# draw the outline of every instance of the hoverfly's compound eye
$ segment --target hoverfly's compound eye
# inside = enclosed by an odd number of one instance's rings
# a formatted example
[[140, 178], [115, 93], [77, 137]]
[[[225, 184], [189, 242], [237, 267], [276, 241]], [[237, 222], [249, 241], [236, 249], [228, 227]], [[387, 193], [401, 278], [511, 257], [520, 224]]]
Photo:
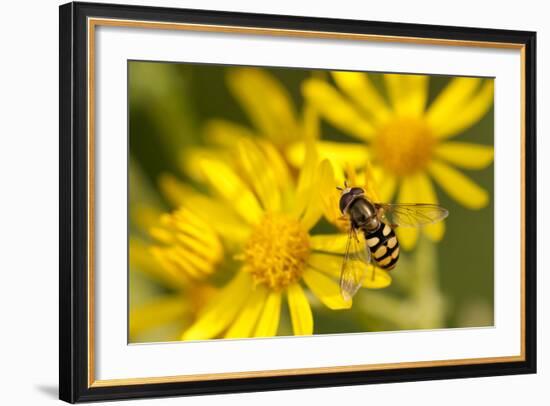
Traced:
[[344, 213], [346, 209], [357, 196], [360, 196], [364, 194], [364, 190], [358, 187], [354, 187], [343, 193], [340, 199], [339, 204], [340, 211], [344, 214], [346, 213]]

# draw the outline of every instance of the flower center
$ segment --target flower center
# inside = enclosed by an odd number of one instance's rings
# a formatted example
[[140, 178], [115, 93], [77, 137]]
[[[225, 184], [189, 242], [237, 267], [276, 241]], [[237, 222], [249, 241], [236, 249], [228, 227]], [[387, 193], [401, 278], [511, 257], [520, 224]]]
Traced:
[[382, 165], [388, 170], [399, 176], [409, 175], [426, 167], [431, 158], [434, 146], [436, 141], [432, 135], [430, 129], [423, 120], [415, 118], [399, 118], [388, 123], [379, 133], [373, 143], [374, 151], [376, 156]]
[[265, 283], [270, 289], [280, 290], [299, 280], [305, 268], [310, 251], [309, 235], [302, 225], [296, 220], [280, 214], [266, 214], [260, 223], [253, 231], [245, 246], [244, 253], [245, 269], [251, 273], [256, 284]]

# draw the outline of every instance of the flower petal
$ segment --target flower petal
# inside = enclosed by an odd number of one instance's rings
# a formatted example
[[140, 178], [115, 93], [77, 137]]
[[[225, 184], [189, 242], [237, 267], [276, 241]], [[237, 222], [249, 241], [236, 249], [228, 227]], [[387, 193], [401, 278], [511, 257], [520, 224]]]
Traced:
[[339, 278], [342, 267], [344, 257], [341, 255], [334, 255], [323, 253], [317, 253], [313, 252], [315, 253], [311, 253], [308, 259], [308, 265], [312, 268], [334, 278]]
[[255, 327], [266, 301], [268, 290], [263, 286], [257, 286], [250, 295], [238, 317], [232, 324], [226, 334], [224, 338], [243, 338], [250, 337]]
[[200, 167], [207, 181], [214, 191], [239, 213], [240, 216], [250, 224], [257, 224], [263, 215], [263, 211], [256, 198], [249, 188], [229, 166], [222, 162], [216, 160], [204, 159], [200, 163]]
[[435, 137], [443, 138], [447, 138], [458, 134], [470, 127], [480, 120], [487, 112], [493, 104], [494, 88], [494, 80], [490, 79], [485, 81], [480, 90], [459, 109], [452, 118], [446, 121], [440, 126], [433, 129]]
[[263, 153], [266, 159], [265, 166], [271, 168], [275, 178], [275, 185], [279, 188], [281, 196], [281, 211], [285, 213], [291, 212], [295, 204], [296, 195], [295, 194], [295, 186], [287, 164], [277, 149], [271, 142], [260, 139], [258, 139], [257, 142]]
[[160, 190], [163, 196], [173, 208], [177, 208], [185, 204], [190, 196], [198, 195], [199, 194], [188, 185], [182, 182], [177, 178], [171, 174], [167, 173], [164, 173], [160, 175], [158, 182]]
[[433, 160], [430, 165], [429, 170], [430, 174], [439, 185], [448, 195], [467, 208], [472, 209], [480, 209], [488, 205], [489, 199], [489, 195], [487, 191], [479, 186], [460, 172], [443, 162]]
[[[341, 272], [343, 260], [343, 256], [338, 256], [326, 254], [312, 253], [308, 261], [308, 265], [312, 268], [334, 278], [339, 278]], [[365, 265], [366, 270], [363, 286], [364, 287], [372, 289], [380, 289], [391, 285], [392, 279], [388, 272], [372, 265], [369, 266]]]
[[381, 202], [390, 202], [393, 200], [395, 193], [397, 189], [398, 181], [397, 177], [393, 174], [385, 170], [381, 167], [372, 165], [372, 177], [374, 178], [375, 188], [379, 198]]
[[437, 157], [462, 168], [469, 169], [482, 169], [488, 166], [493, 161], [494, 155], [494, 149], [492, 146], [469, 143], [448, 141], [439, 144], [436, 148], [435, 153]]
[[323, 208], [321, 200], [318, 197], [318, 193], [315, 193], [313, 197], [311, 198], [307, 207], [300, 221], [303, 227], [308, 231], [312, 229], [319, 221], [323, 213]]
[[367, 140], [371, 139], [375, 131], [373, 126], [350, 102], [343, 98], [339, 92], [332, 86], [323, 80], [312, 78], [304, 82], [302, 88], [302, 93], [309, 103], [316, 108], [321, 115], [330, 123], [336, 127], [362, 140]]
[[426, 113], [426, 118], [430, 126], [435, 132], [446, 124], [447, 121], [454, 120], [455, 116], [460, 112], [462, 106], [466, 104], [480, 84], [481, 78], [465, 77], [454, 77], [449, 83], [441, 92], [429, 107]]
[[342, 186], [336, 183], [332, 164], [327, 160], [323, 160], [319, 167], [319, 192], [324, 214], [327, 220], [331, 223], [344, 230], [348, 222], [346, 218], [342, 214], [339, 209], [340, 192], [335, 188], [338, 186]]
[[[356, 168], [362, 167], [370, 157], [368, 148], [364, 144], [354, 143], [347, 143], [327, 141], [316, 141], [316, 148], [319, 155], [319, 159], [328, 159], [332, 162], [336, 162], [342, 166], [348, 164]], [[304, 162], [305, 156], [305, 143], [299, 142], [291, 145], [287, 150], [287, 157], [291, 165], [298, 167]]]
[[[184, 207], [182, 207], [168, 215], [161, 217], [161, 225], [173, 232], [176, 238], [178, 243], [202, 256], [213, 259], [222, 257], [223, 249], [216, 233], [208, 222], [198, 216], [194, 212]], [[208, 253], [203, 252], [208, 250]]]
[[306, 104], [303, 111], [302, 120], [302, 133], [305, 140], [318, 140], [320, 136], [320, 119], [319, 114], [316, 109], [311, 106], [310, 104]]
[[313, 334], [313, 318], [311, 308], [308, 300], [300, 284], [298, 283], [294, 283], [288, 287], [287, 292], [288, 303], [290, 312], [293, 329], [295, 335], [309, 335]]
[[281, 198], [280, 193], [274, 173], [266, 163], [266, 158], [258, 147], [249, 139], [242, 139], [238, 146], [238, 152], [240, 164], [249, 183], [253, 186], [254, 190], [260, 201], [265, 211], [276, 212], [280, 210], [281, 204]]
[[388, 272], [375, 266], [369, 266], [367, 269], [367, 273], [362, 286], [369, 289], [380, 289], [385, 288], [391, 285], [392, 279]]
[[341, 296], [339, 284], [334, 280], [320, 272], [317, 271], [311, 268], [307, 268], [303, 275], [303, 278], [305, 282], [318, 299], [329, 308], [333, 310], [346, 309], [350, 308], [352, 304], [351, 300], [347, 301]]
[[348, 234], [331, 234], [321, 235], [321, 234], [310, 236], [310, 242], [312, 250], [330, 253], [343, 254], [345, 253], [346, 245], [348, 238]]
[[277, 79], [265, 70], [257, 68], [239, 68], [231, 71], [227, 77], [228, 86], [234, 96], [241, 104], [256, 128], [269, 138], [277, 145], [283, 145], [299, 136], [299, 129], [293, 104], [290, 95]]
[[429, 77], [426, 75], [402, 74], [384, 74], [384, 77], [389, 96], [395, 112], [400, 116], [409, 117], [420, 117], [424, 111], [428, 94], [428, 83]]
[[249, 229], [238, 216], [234, 211], [228, 209], [227, 205], [207, 196], [200, 194], [187, 185], [181, 182], [172, 175], [165, 174], [160, 177], [159, 182], [160, 189], [167, 200], [175, 207], [183, 206], [192, 211], [195, 215], [208, 222], [213, 229], [222, 236], [225, 241], [234, 244], [239, 245], [246, 239], [249, 234]]
[[213, 160], [221, 162], [231, 162], [231, 158], [229, 154], [229, 150], [222, 148], [203, 147], [193, 146], [188, 146], [180, 154], [180, 166], [184, 174], [193, 180], [198, 183], [205, 183], [204, 172], [200, 170], [200, 165], [203, 160]]
[[[417, 195], [418, 202], [422, 203], [439, 204], [438, 199], [431, 180], [429, 178], [423, 171], [415, 176]], [[445, 221], [441, 221], [424, 226], [423, 230], [432, 241], [440, 241], [443, 237], [445, 230]]]
[[131, 270], [142, 272], [162, 285], [170, 286], [176, 289], [186, 288], [189, 284], [190, 280], [187, 275], [181, 272], [173, 265], [163, 266], [162, 260], [159, 264], [158, 260], [150, 250], [150, 243], [134, 238], [130, 238], [129, 243], [129, 259]]
[[296, 195], [295, 206], [292, 211], [292, 214], [297, 218], [301, 217], [308, 207], [314, 191], [317, 165], [317, 153], [313, 141], [306, 142], [306, 152], [305, 159], [298, 176], [298, 183], [296, 189]]
[[371, 200], [375, 202], [381, 202], [378, 192], [378, 183], [375, 178], [373, 167], [368, 159], [365, 163], [363, 171], [357, 174], [356, 177], [358, 184], [362, 186], [365, 192], [365, 195]]
[[293, 186], [293, 184], [289, 170], [288, 166], [283, 158], [279, 152], [272, 143], [262, 140], [258, 140], [258, 144], [266, 158], [267, 164], [274, 172], [277, 183], [283, 191], [288, 188]]
[[391, 113], [384, 99], [369, 79], [368, 74], [361, 72], [332, 72], [332, 75], [339, 88], [359, 106], [375, 118], [378, 123], [385, 122]]
[[323, 213], [323, 206], [318, 185], [319, 185], [321, 173], [320, 174], [317, 158], [315, 160], [313, 175], [307, 196], [308, 201], [302, 217], [300, 221], [304, 228], [308, 231], [316, 225], [320, 219]]
[[281, 308], [281, 292], [270, 292], [267, 297], [262, 313], [258, 321], [258, 323], [254, 332], [254, 337], [270, 337], [276, 335], [279, 323]]
[[166, 246], [168, 247], [153, 246], [151, 248], [151, 252], [160, 263], [171, 272], [174, 271], [185, 273], [190, 277], [199, 279], [203, 278], [215, 271], [215, 265], [198, 256], [194, 253], [179, 246], [175, 247]]
[[194, 278], [202, 278], [212, 273], [223, 256], [223, 247], [215, 230], [206, 222], [184, 207], [171, 213], [163, 215], [158, 225], [150, 229], [151, 235], [159, 244], [151, 247], [151, 252], [161, 264], [171, 272], [177, 270]]
[[203, 131], [205, 140], [209, 143], [220, 146], [232, 147], [238, 143], [241, 139], [254, 137], [254, 134], [247, 128], [239, 124], [233, 123], [233, 122], [221, 119], [213, 119], [208, 121]]
[[[397, 199], [398, 203], [418, 203], [416, 189], [416, 183], [412, 177], [406, 177], [402, 179], [399, 192]], [[418, 236], [418, 230], [415, 228], [411, 228], [397, 227], [396, 232], [402, 247], [407, 250], [411, 250], [416, 244]]]
[[209, 339], [218, 335], [226, 329], [235, 318], [247, 299], [252, 288], [251, 275], [241, 270], [210, 302], [210, 304], [202, 311], [197, 320], [192, 326], [183, 333], [182, 340], [194, 340]]

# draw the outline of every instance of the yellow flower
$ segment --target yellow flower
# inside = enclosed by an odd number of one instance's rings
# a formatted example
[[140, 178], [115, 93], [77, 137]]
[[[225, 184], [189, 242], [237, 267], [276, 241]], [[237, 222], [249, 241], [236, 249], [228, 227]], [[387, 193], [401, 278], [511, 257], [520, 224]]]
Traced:
[[205, 139], [213, 144], [234, 146], [242, 137], [249, 138], [255, 135], [263, 137], [277, 147], [281, 151], [295, 141], [303, 139], [318, 132], [316, 116], [311, 109], [306, 108], [299, 114], [288, 91], [276, 78], [265, 69], [248, 67], [231, 69], [226, 77], [227, 86], [246, 114], [251, 124], [251, 128], [222, 119], [215, 119], [208, 122], [205, 131]]
[[182, 157], [182, 166], [185, 173], [196, 181], [203, 182], [202, 174], [198, 168], [202, 158], [214, 159], [220, 161], [230, 162], [232, 155], [229, 151], [243, 139], [249, 139], [259, 137], [270, 142], [279, 152], [284, 153], [287, 147], [297, 141], [312, 138], [318, 138], [318, 116], [312, 108], [305, 106], [302, 111], [298, 111], [288, 91], [282, 83], [267, 70], [260, 68], [247, 67], [229, 69], [225, 79], [229, 90], [244, 112], [251, 126], [244, 125], [221, 118], [211, 119], [205, 124], [203, 137], [208, 146], [187, 148]]
[[[359, 72], [331, 72], [336, 86], [317, 78], [308, 79], [303, 85], [303, 93], [308, 102], [333, 126], [347, 133], [363, 143], [344, 143], [320, 141], [318, 147], [321, 155], [342, 166], [347, 163], [360, 168], [369, 159], [373, 165], [373, 174], [383, 201], [391, 201], [396, 193], [398, 203], [439, 203], [432, 181], [436, 182], [448, 195], [466, 208], [479, 209], [486, 206], [489, 200], [488, 193], [457, 169], [483, 169], [493, 161], [493, 147], [449, 140], [480, 120], [491, 107], [493, 99], [493, 80], [461, 77], [454, 78], [430, 105], [426, 107], [429, 76], [419, 75], [384, 74], [384, 80], [391, 106], [375, 88], [368, 74]], [[402, 245], [406, 248], [414, 247], [419, 231], [411, 229], [398, 229]], [[440, 240], [444, 233], [444, 222], [425, 227], [425, 232], [434, 241]], [[299, 163], [303, 158], [303, 146], [298, 145], [289, 151], [289, 161]]]
[[[294, 335], [308, 335], [313, 333], [313, 316], [308, 291], [331, 310], [348, 309], [352, 303], [341, 298], [338, 281], [346, 239], [342, 234], [313, 235], [311, 231], [322, 215], [322, 206], [319, 195], [319, 174], [325, 173], [327, 160], [319, 164], [312, 144], [308, 147], [304, 163], [295, 183], [282, 158], [273, 145], [263, 140], [241, 139], [236, 148], [235, 166], [219, 160], [203, 157], [198, 164], [212, 197], [194, 191], [170, 177], [163, 178], [162, 186], [168, 194], [185, 206], [186, 212], [217, 228], [224, 244], [234, 255], [238, 269], [232, 278], [209, 303], [199, 315], [196, 322], [183, 333], [182, 340], [208, 339], [221, 336], [235, 338], [272, 336], [277, 334], [283, 300], [286, 296]], [[392, 281], [385, 272], [376, 272], [375, 278], [367, 278], [365, 286], [373, 288], [387, 287]]]
[[163, 266], [165, 271], [174, 274], [184, 275], [193, 279], [203, 279], [212, 273], [223, 256], [223, 247], [214, 229], [203, 219], [197, 217], [187, 209], [183, 207], [171, 213], [162, 215], [160, 219], [160, 224], [150, 228], [150, 234], [162, 244], [151, 247], [151, 252]]
[[[129, 335], [131, 343], [144, 342], [177, 340], [185, 329], [195, 321], [197, 315], [217, 289], [204, 279], [218, 263], [223, 252], [217, 236], [202, 223], [189, 221], [184, 209], [178, 210], [170, 215], [166, 214], [162, 215], [163, 207], [158, 195], [140, 172], [136, 163], [132, 161], [130, 165], [130, 183], [139, 187], [130, 189], [130, 212], [131, 236], [129, 241], [130, 287]], [[151, 249], [150, 232], [167, 245], [157, 244]], [[174, 222], [185, 219], [181, 227], [174, 227]], [[174, 243], [170, 249], [168, 243]]]
[[[129, 316], [129, 332], [130, 342], [172, 341], [178, 340], [182, 332], [195, 321], [199, 313], [216, 293], [217, 289], [209, 283], [195, 283], [182, 286], [175, 285], [167, 281], [158, 285], [146, 285], [142, 283], [137, 283], [135, 275], [132, 279], [133, 289], [139, 289], [140, 293], [134, 293], [133, 296], [147, 296], [137, 302], [131, 301]], [[158, 272], [163, 268], [157, 263], [153, 272]], [[162, 290], [149, 295], [148, 290], [156, 290], [159, 286]], [[134, 271], [140, 266], [134, 262], [132, 266]], [[140, 272], [145, 271], [141, 267]]]

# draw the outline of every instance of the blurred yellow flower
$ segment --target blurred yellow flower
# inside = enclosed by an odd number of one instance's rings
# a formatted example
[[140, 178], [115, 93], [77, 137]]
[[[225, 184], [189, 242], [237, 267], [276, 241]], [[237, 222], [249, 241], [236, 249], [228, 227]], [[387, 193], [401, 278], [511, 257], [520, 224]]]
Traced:
[[219, 118], [209, 120], [204, 127], [203, 136], [207, 146], [203, 147], [197, 146], [186, 150], [182, 157], [182, 166], [185, 173], [196, 181], [203, 182], [202, 172], [198, 169], [200, 161], [204, 158], [214, 159], [229, 162], [232, 156], [230, 150], [243, 139], [261, 138], [269, 142], [285, 157], [284, 153], [288, 147], [297, 141], [314, 138], [318, 138], [318, 114], [307, 105], [299, 112], [285, 86], [273, 75], [264, 69], [252, 67], [230, 68], [225, 76], [228, 89], [244, 112], [250, 122], [250, 126]]
[[[262, 140], [241, 139], [235, 149], [237, 157], [234, 167], [220, 160], [203, 157], [198, 163], [212, 197], [194, 191], [170, 177], [165, 177], [161, 184], [167, 195], [183, 203], [186, 216], [195, 215], [201, 225], [206, 217], [209, 223], [220, 229], [219, 235], [229, 251], [233, 251], [238, 270], [232, 278], [207, 305], [199, 315], [196, 322], [183, 333], [182, 340], [208, 339], [221, 336], [235, 338], [272, 336], [277, 334], [283, 298], [287, 301], [294, 335], [308, 335], [313, 333], [313, 318], [308, 291], [331, 310], [348, 309], [352, 303], [343, 299], [339, 290], [338, 279], [347, 237], [342, 234], [313, 235], [311, 231], [322, 215], [322, 205], [319, 194], [319, 175], [325, 172], [328, 161], [319, 163], [312, 143], [308, 149], [304, 163], [295, 182], [281, 156], [272, 144]], [[382, 288], [391, 284], [391, 278], [383, 271], [366, 278], [365, 287]]]
[[215, 230], [203, 219], [196, 216], [186, 208], [183, 207], [169, 214], [163, 214], [160, 219], [160, 224], [150, 228], [150, 234], [161, 244], [151, 247], [151, 251], [167, 272], [174, 274], [183, 274], [193, 279], [203, 279], [212, 273], [223, 256], [223, 247]]
[[278, 150], [283, 151], [289, 144], [316, 134], [318, 130], [317, 123], [317, 117], [312, 110], [305, 107], [302, 112], [298, 112], [286, 87], [274, 76], [266, 70], [261, 68], [247, 67], [230, 69], [226, 77], [227, 86], [232, 94], [246, 114], [251, 124], [251, 128], [236, 123], [221, 119], [213, 119], [208, 122], [205, 129], [205, 138], [210, 144], [232, 146], [243, 137], [260, 136], [272, 143]]
[[[493, 147], [484, 145], [448, 140], [478, 122], [486, 113], [493, 103], [493, 80], [461, 77], [454, 78], [427, 108], [428, 86], [429, 76], [421, 75], [383, 74], [384, 80], [391, 106], [386, 101], [375, 87], [368, 74], [359, 72], [331, 72], [336, 87], [324, 80], [312, 78], [304, 82], [302, 90], [305, 98], [330, 124], [364, 143], [359, 144], [318, 141], [318, 147], [321, 155], [341, 166], [347, 163], [357, 167], [363, 166], [366, 160], [372, 162], [374, 176], [377, 180], [382, 201], [390, 202], [398, 190], [397, 203], [439, 203], [432, 181], [436, 182], [448, 195], [466, 208], [479, 209], [486, 206], [489, 200], [488, 193], [457, 169], [483, 169], [493, 161]], [[418, 237], [418, 229], [397, 229], [404, 248], [413, 248]], [[440, 222], [424, 228], [426, 233], [433, 241], [439, 241], [444, 233], [444, 223]], [[289, 151], [290, 162], [299, 163], [303, 158], [303, 146], [297, 145]]]
[[[218, 236], [196, 222], [186, 222], [185, 210], [177, 210], [173, 215], [161, 214], [164, 208], [158, 195], [142, 174], [137, 164], [132, 160], [129, 171], [131, 182], [139, 184], [140, 188], [133, 188], [130, 194], [130, 225], [132, 232], [129, 242], [130, 287], [129, 338], [131, 342], [167, 341], [178, 339], [184, 329], [194, 322], [198, 313], [218, 289], [203, 280], [204, 270], [212, 270], [222, 254], [220, 243], [215, 241]], [[174, 241], [173, 251], [160, 244], [151, 248], [151, 241], [148, 237], [150, 232], [162, 241]], [[192, 248], [201, 251], [208, 248], [208, 261], [197, 259]], [[200, 230], [201, 236], [191, 242], [188, 237], [197, 235]], [[175, 224], [179, 226], [181, 230], [176, 229]]]

